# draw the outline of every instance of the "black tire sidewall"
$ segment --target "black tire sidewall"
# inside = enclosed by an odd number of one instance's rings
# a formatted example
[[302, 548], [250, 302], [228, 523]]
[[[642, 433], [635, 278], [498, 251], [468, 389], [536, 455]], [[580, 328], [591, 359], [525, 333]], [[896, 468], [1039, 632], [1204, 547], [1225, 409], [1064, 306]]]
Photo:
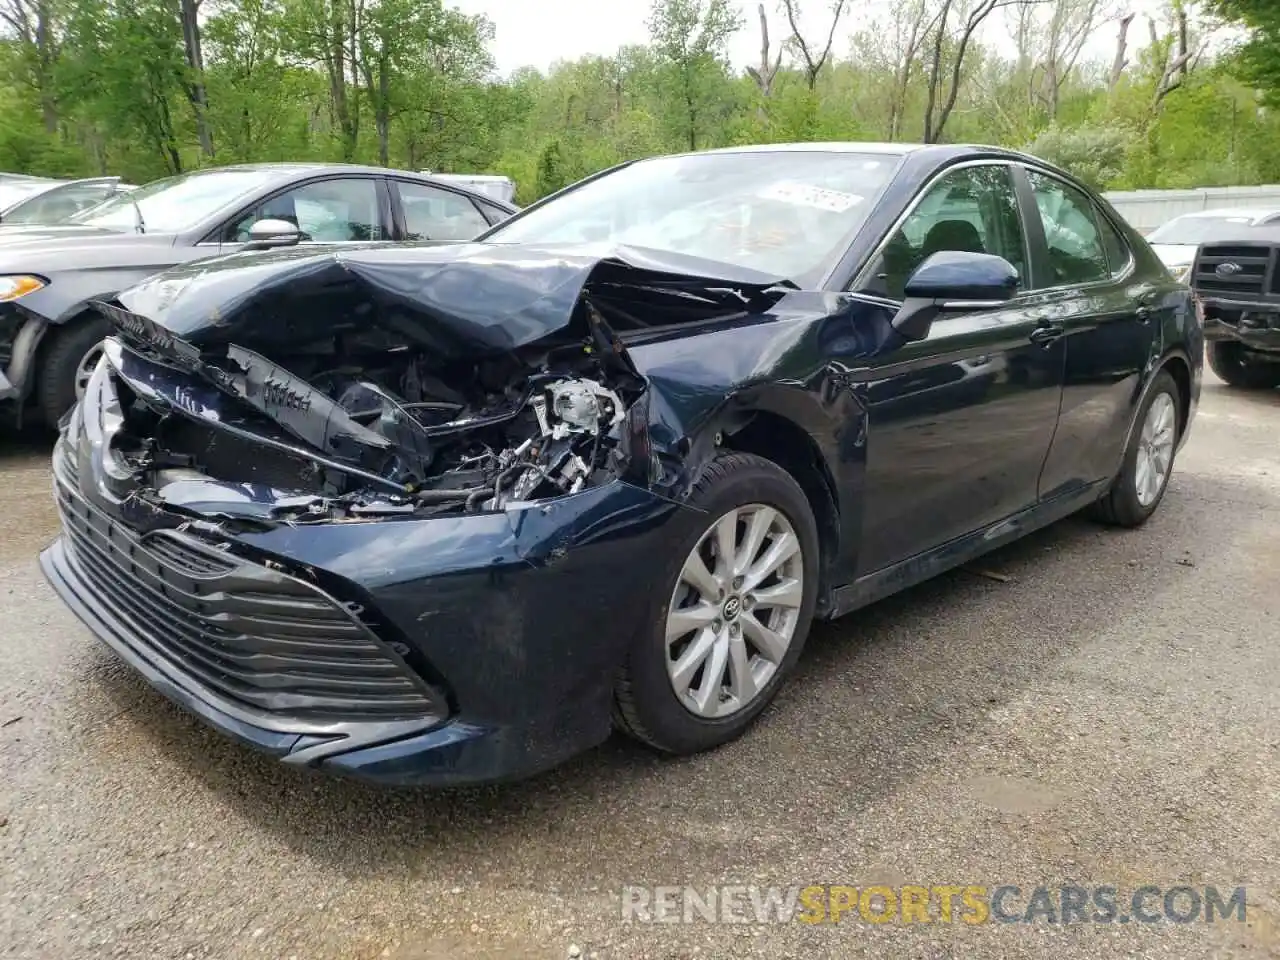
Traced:
[[46, 342], [36, 384], [36, 397], [40, 415], [48, 427], [56, 427], [59, 419], [75, 402], [75, 376], [81, 360], [90, 349], [110, 333], [110, 324], [105, 318], [95, 313], [88, 313], [80, 316], [46, 335], [50, 339]]
[[1207, 343], [1208, 364], [1216, 376], [1229, 386], [1245, 389], [1270, 389], [1280, 386], [1280, 363], [1265, 362], [1249, 364], [1247, 355], [1249, 351], [1243, 344], [1232, 340], [1220, 340]]
[[[818, 587], [820, 542], [814, 516], [804, 492], [789, 474], [771, 462], [753, 455], [729, 454], [717, 458], [708, 468], [710, 483], [700, 483], [690, 498], [691, 509], [679, 520], [680, 530], [673, 536], [668, 559], [654, 579], [648, 615], [631, 648], [627, 669], [631, 691], [631, 705], [643, 729], [642, 738], [669, 752], [686, 754], [714, 748], [739, 736], [765, 710], [786, 680], [800, 656], [811, 625]], [[685, 561], [709, 526], [731, 509], [758, 502], [779, 510], [790, 522], [801, 544], [805, 582], [799, 620], [786, 657], [764, 689], [746, 709], [725, 718], [709, 719], [696, 716], [683, 705], [672, 688], [667, 671], [666, 620], [676, 582]]]

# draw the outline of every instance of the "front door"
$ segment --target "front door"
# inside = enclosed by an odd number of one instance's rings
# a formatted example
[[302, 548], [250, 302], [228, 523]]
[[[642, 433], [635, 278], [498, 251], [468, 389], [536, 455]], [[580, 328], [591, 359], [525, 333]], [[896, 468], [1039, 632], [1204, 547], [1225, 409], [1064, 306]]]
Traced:
[[1118, 468], [1148, 363], [1158, 354], [1161, 319], [1157, 284], [1135, 272], [1135, 257], [1124, 236], [1086, 194], [1062, 180], [1042, 171], [1026, 170], [1026, 179], [1039, 222], [1029, 223], [1029, 232], [1044, 275], [1042, 299], [1064, 331], [1065, 367], [1062, 403], [1057, 432], [1043, 468], [1039, 489], [1041, 499], [1051, 499], [1112, 476]]
[[315, 179], [279, 192], [236, 216], [223, 228], [220, 240], [222, 253], [235, 251], [249, 240], [249, 230], [260, 219], [276, 219], [288, 222], [300, 229], [303, 243], [331, 244], [387, 240], [391, 238], [390, 209], [385, 190], [379, 178], [367, 176], [345, 176]]
[[1060, 400], [1064, 353], [1061, 339], [1045, 333], [1042, 316], [1028, 296], [1028, 243], [1011, 167], [1004, 163], [983, 163], [957, 167], [932, 183], [889, 241], [860, 286], [867, 292], [901, 301], [907, 276], [928, 256], [944, 249], [1001, 255], [1019, 269], [1022, 291], [1009, 304], [936, 320], [927, 338], [886, 354], [857, 375], [868, 418], [862, 547], [858, 575], [866, 575], [1003, 519], [1036, 503], [1038, 478], [1054, 434]]

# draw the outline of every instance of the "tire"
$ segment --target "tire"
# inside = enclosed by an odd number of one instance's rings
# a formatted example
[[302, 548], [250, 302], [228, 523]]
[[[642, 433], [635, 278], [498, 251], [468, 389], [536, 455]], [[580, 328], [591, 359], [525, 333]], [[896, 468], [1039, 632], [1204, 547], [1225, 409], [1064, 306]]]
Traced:
[[1212, 371], [1229, 386], [1244, 389], [1268, 389], [1280, 387], [1280, 362], [1252, 360], [1243, 345], [1234, 341], [1215, 341], [1207, 344], [1207, 358]]
[[[811, 624], [817, 593], [819, 542], [817, 526], [806, 496], [791, 475], [769, 460], [747, 453], [725, 453], [712, 460], [694, 489], [679, 530], [673, 532], [670, 557], [653, 578], [653, 593], [646, 617], [631, 645], [615, 687], [615, 724], [625, 733], [663, 752], [686, 756], [718, 747], [742, 735], [774, 698], [800, 656]], [[713, 578], [719, 570], [713, 545], [719, 520], [737, 511], [735, 550], [747, 551], [753, 519], [767, 532], [747, 570], [761, 570], [768, 555], [791, 533], [800, 550], [783, 563], [778, 579], [765, 578], [755, 591], [742, 590], [738, 606], [731, 608], [742, 578], [727, 581], [731, 592], [713, 601], [689, 585], [683, 570], [697, 548]], [[669, 666], [701, 641], [715, 648], [700, 661], [705, 664], [687, 675], [710, 691], [701, 715], [696, 711], [696, 690], [679, 695]], [[697, 596], [696, 615], [718, 618], [669, 643], [667, 626], [673, 603], [691, 604]], [[772, 639], [772, 660], [752, 637], [770, 638], [758, 625], [777, 627], [775, 637], [791, 631], [785, 651]], [[720, 694], [721, 685], [707, 682], [720, 650], [724, 652], [722, 684], [735, 690]], [[763, 602], [772, 589], [771, 601], [782, 599], [781, 590], [789, 595], [785, 604]], [[751, 676], [750, 684], [736, 685], [733, 678]], [[794, 583], [797, 571], [803, 577], [798, 591]]]
[[84, 314], [62, 327], [56, 328], [48, 334], [42, 361], [39, 366], [35, 392], [36, 401], [40, 415], [47, 426], [55, 428], [60, 419], [77, 401], [77, 374], [86, 356], [109, 334], [110, 326], [106, 319], [96, 314]]
[[[1124, 455], [1121, 469], [1105, 496], [1094, 504], [1091, 512], [1095, 519], [1110, 525], [1133, 528], [1142, 525], [1155, 511], [1163, 499], [1173, 467], [1182, 426], [1179, 388], [1171, 375], [1162, 369], [1157, 375], [1136, 416], [1134, 428]], [[1152, 498], [1148, 488], [1146, 497], [1139, 487], [1147, 473], [1140, 472], [1139, 463], [1149, 436], [1148, 425], [1149, 414], [1158, 403], [1160, 407], [1157, 417], [1170, 415], [1163, 412], [1171, 410], [1171, 416], [1167, 465]]]

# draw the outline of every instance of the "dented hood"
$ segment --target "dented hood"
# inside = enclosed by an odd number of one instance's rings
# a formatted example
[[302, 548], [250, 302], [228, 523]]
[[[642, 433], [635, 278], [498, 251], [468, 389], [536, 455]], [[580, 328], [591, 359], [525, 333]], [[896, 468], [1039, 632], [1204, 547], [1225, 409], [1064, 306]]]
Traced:
[[235, 343], [267, 354], [348, 332], [385, 333], [388, 347], [405, 344], [428, 350], [443, 360], [508, 351], [537, 341], [567, 327], [586, 286], [647, 288], [664, 296], [717, 300], [741, 310], [772, 304], [788, 281], [722, 263], [640, 248], [582, 245], [537, 246], [469, 243], [453, 245], [381, 244], [334, 247], [297, 247], [282, 251], [243, 253], [172, 269], [122, 293], [118, 301], [129, 313], [143, 317], [201, 352]]

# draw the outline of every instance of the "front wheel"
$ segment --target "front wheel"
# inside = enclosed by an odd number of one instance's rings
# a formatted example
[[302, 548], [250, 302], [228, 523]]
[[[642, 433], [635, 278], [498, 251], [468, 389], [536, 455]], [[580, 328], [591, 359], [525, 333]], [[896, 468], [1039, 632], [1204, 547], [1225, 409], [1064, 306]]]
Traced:
[[1126, 449], [1121, 470], [1106, 495], [1095, 504], [1093, 512], [1097, 519], [1116, 526], [1139, 527], [1155, 512], [1163, 497], [1171, 474], [1181, 428], [1179, 409], [1179, 392], [1177, 384], [1167, 371], [1162, 370], [1157, 374], [1137, 415], [1135, 428]]
[[60, 419], [80, 398], [101, 355], [101, 342], [109, 333], [109, 323], [102, 315], [86, 314], [62, 327], [51, 330], [39, 372], [36, 387], [36, 396], [42, 418], [47, 426], [55, 428]]
[[1228, 340], [1207, 343], [1207, 354], [1209, 365], [1216, 376], [1229, 386], [1245, 389], [1270, 389], [1280, 386], [1280, 361], [1261, 360], [1252, 355], [1241, 343]]
[[712, 749], [735, 738], [748, 728], [774, 697], [800, 655], [810, 626], [817, 592], [819, 542], [815, 520], [804, 493], [793, 478], [773, 462], [751, 454], [731, 453], [718, 456], [707, 468], [690, 497], [690, 509], [673, 541], [668, 562], [654, 579], [650, 612], [633, 642], [615, 690], [616, 722], [623, 731], [667, 753], [690, 754]]

